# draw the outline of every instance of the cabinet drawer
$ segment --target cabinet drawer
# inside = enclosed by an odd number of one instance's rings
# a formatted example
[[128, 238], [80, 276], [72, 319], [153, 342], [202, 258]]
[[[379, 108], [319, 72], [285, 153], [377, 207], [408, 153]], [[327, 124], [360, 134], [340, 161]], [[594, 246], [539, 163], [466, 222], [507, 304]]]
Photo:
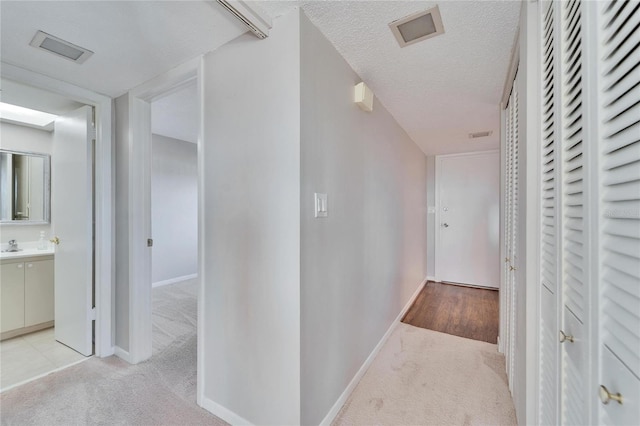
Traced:
[[[640, 424], [640, 381], [606, 346], [602, 348], [602, 376], [600, 384], [605, 386], [609, 392], [615, 394], [620, 393], [622, 397], [622, 405], [615, 401], [611, 401], [607, 404], [602, 404], [599, 400], [601, 423], [607, 425], [615, 425], [619, 426], [628, 425], [636, 426]], [[598, 388], [593, 391], [594, 398], [598, 398]]]
[[24, 327], [24, 263], [9, 263], [0, 265], [0, 332], [8, 331]]
[[54, 260], [44, 260], [42, 261], [25, 262], [25, 325], [26, 327], [54, 320]]

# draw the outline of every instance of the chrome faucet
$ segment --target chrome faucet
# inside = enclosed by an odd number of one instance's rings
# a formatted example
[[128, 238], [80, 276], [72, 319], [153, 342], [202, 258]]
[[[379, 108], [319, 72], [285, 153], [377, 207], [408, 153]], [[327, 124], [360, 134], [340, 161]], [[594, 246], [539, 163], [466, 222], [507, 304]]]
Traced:
[[8, 241], [8, 249], [5, 251], [10, 252], [15, 252], [19, 251], [17, 242], [15, 239]]

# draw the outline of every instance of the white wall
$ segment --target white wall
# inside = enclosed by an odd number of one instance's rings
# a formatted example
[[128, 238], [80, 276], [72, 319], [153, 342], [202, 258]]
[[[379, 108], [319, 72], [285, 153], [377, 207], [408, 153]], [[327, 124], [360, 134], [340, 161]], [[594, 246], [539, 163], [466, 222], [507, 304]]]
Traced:
[[[376, 98], [373, 113], [364, 113], [353, 102], [353, 88], [361, 79], [313, 24], [302, 13], [301, 24], [301, 149], [301, 381], [302, 425], [319, 424], [324, 418], [426, 276], [426, 258], [427, 178], [426, 157]], [[328, 218], [314, 218], [314, 192], [328, 193]]]
[[299, 17], [297, 12], [278, 18], [268, 39], [260, 40], [248, 33], [204, 56], [204, 141], [202, 149], [204, 163], [204, 251], [203, 255], [204, 307], [203, 335], [204, 383], [202, 405], [232, 423], [242, 423], [242, 418], [257, 424], [291, 425], [300, 423], [300, 80]]
[[[0, 148], [10, 150], [31, 152], [51, 155], [52, 149], [52, 132], [45, 131], [27, 127], [2, 122], [0, 125]], [[49, 237], [51, 233], [51, 224], [45, 225], [0, 225], [0, 243], [5, 244], [12, 239], [16, 239], [18, 243], [32, 241], [38, 241], [40, 236], [40, 231], [45, 231], [45, 235]]]
[[152, 250], [152, 283], [156, 284], [197, 274], [197, 244], [198, 240], [197, 207], [197, 144], [154, 134], [152, 134], [152, 181], [151, 185], [152, 223], [152, 234], [154, 242]]

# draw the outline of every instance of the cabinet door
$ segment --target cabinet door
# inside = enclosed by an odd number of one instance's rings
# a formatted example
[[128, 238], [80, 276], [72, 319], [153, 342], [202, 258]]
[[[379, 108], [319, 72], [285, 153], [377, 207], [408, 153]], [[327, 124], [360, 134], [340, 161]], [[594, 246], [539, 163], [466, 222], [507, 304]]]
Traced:
[[24, 263], [12, 263], [0, 265], [0, 306], [1, 310], [0, 317], [0, 331], [3, 332], [24, 327]]
[[42, 260], [42, 261], [25, 262], [25, 326], [30, 326], [54, 320], [54, 260]]

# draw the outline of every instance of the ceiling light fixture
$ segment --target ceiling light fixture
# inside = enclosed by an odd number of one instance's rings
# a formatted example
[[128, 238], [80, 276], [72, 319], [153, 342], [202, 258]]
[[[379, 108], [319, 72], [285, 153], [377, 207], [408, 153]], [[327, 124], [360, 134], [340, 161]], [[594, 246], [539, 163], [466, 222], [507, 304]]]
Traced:
[[48, 52], [77, 63], [84, 63], [93, 53], [93, 52], [64, 40], [41, 31], [38, 31], [30, 43], [31, 46], [44, 50]]
[[427, 10], [415, 13], [401, 19], [392, 22], [388, 25], [402, 48], [412, 44], [431, 38], [444, 33], [444, 28], [438, 6], [436, 6]]
[[44, 128], [53, 123], [57, 117], [56, 115], [48, 113], [1, 102], [0, 103], [0, 120], [9, 122], [26, 124], [32, 126]]

